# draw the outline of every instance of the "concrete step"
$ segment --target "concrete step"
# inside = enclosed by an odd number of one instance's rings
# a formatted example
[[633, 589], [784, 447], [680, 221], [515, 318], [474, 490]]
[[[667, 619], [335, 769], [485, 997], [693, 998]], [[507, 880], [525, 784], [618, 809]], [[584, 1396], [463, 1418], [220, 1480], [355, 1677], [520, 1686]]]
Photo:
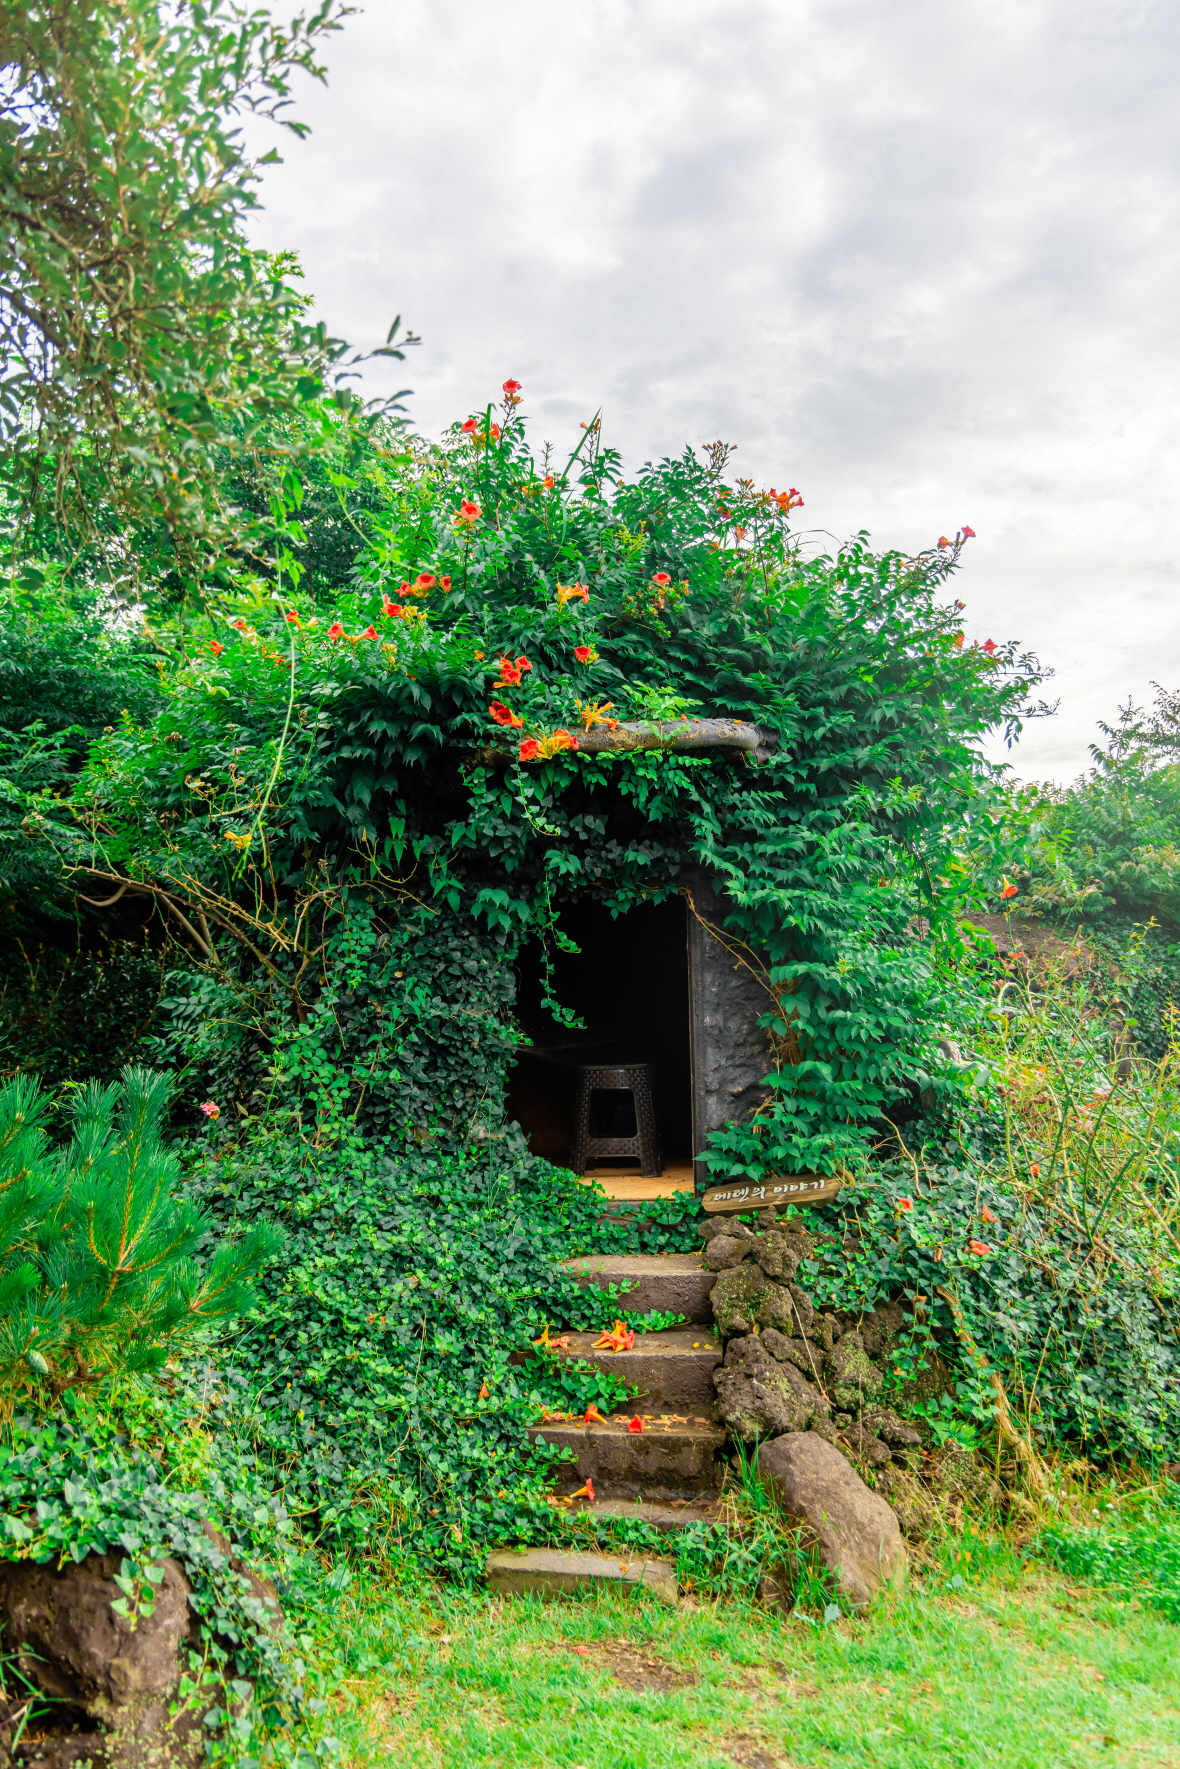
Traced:
[[622, 1288], [634, 1285], [621, 1300], [620, 1313], [624, 1317], [658, 1310], [682, 1314], [691, 1323], [712, 1323], [712, 1311], [709, 1298], [717, 1275], [706, 1270], [699, 1254], [620, 1255], [610, 1254], [589, 1254], [566, 1261], [566, 1266], [580, 1283], [596, 1283], [603, 1287], [614, 1284]]
[[625, 1554], [615, 1555], [537, 1548], [493, 1550], [485, 1564], [489, 1589], [495, 1595], [517, 1595], [531, 1591], [546, 1597], [584, 1595], [594, 1588], [643, 1586], [659, 1599], [675, 1606], [677, 1595], [675, 1567], [671, 1561], [641, 1553], [632, 1558]]
[[723, 1430], [706, 1417], [692, 1417], [680, 1421], [642, 1415], [645, 1430], [635, 1434], [628, 1430], [629, 1413], [596, 1425], [577, 1421], [555, 1421], [530, 1428], [530, 1436], [556, 1446], [572, 1449], [577, 1456], [576, 1471], [571, 1464], [561, 1470], [561, 1489], [568, 1493], [592, 1478], [597, 1499], [666, 1500], [713, 1497], [719, 1492], [723, 1468], [718, 1458], [727, 1436]]
[[711, 1416], [715, 1400], [712, 1372], [723, 1360], [723, 1347], [708, 1329], [701, 1327], [690, 1329], [668, 1329], [658, 1333], [637, 1335], [634, 1347], [628, 1351], [594, 1350], [597, 1333], [570, 1333], [562, 1336], [569, 1345], [556, 1355], [575, 1358], [612, 1373], [636, 1390], [635, 1410], [640, 1413], [673, 1412]]

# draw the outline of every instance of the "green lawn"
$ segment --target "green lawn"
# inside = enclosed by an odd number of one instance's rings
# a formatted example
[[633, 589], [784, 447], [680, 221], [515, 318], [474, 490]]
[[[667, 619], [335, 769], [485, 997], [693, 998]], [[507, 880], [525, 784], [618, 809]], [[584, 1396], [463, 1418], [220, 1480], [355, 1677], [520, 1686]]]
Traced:
[[1119, 1601], [1041, 1568], [1028, 1570], [1002, 1550], [986, 1570], [958, 1588], [951, 1588], [955, 1562], [868, 1618], [817, 1625], [742, 1603], [687, 1603], [673, 1613], [644, 1595], [546, 1603], [527, 1598], [495, 1601], [427, 1587], [415, 1594], [356, 1585], [311, 1625], [321, 1651], [345, 1654], [350, 1673], [335, 1688], [320, 1722], [341, 1741], [343, 1762], [448, 1769], [798, 1769], [813, 1765], [869, 1764], [885, 1769], [991, 1769], [1052, 1769], [1093, 1764], [1180, 1768], [1180, 1631], [1137, 1599]]

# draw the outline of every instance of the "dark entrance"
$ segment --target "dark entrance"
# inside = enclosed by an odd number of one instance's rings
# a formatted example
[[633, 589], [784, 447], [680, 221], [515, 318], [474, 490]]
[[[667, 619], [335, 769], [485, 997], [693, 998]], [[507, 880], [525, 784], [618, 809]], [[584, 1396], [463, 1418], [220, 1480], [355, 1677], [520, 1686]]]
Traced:
[[[510, 1080], [508, 1110], [523, 1130], [533, 1153], [567, 1165], [573, 1137], [578, 1065], [646, 1062], [652, 1066], [655, 1104], [663, 1150], [664, 1170], [688, 1168], [693, 1156], [693, 1132], [687, 908], [678, 896], [659, 905], [643, 905], [615, 918], [599, 904], [587, 901], [562, 913], [561, 926], [580, 948], [578, 954], [553, 953], [553, 995], [585, 1024], [581, 1031], [561, 1026], [542, 1006], [543, 957], [538, 943], [523, 948], [517, 968], [517, 1018], [532, 1044], [522, 1047]], [[604, 1134], [630, 1134], [630, 1096], [604, 1096], [595, 1099], [595, 1116]], [[638, 1171], [637, 1164], [598, 1162], [595, 1172]]]

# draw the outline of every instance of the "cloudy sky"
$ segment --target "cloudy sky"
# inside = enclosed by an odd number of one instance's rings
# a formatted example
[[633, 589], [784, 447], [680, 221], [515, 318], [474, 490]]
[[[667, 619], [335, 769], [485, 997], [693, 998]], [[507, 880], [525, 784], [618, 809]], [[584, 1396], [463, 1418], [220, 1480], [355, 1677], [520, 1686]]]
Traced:
[[376, 344], [398, 311], [425, 339], [402, 370], [415, 424], [427, 433], [487, 400], [507, 375], [522, 380], [537, 435], [563, 441], [596, 409], [628, 464], [720, 435], [737, 444], [741, 472], [803, 490], [805, 526], [837, 539], [866, 527], [880, 544], [915, 550], [965, 522], [976, 530], [958, 586], [972, 638], [1018, 638], [1053, 668], [1057, 716], [1029, 727], [1013, 759], [1023, 776], [1069, 779], [1083, 766], [1099, 720], [1155, 680], [1180, 687], [1180, 602], [1175, 539], [1180, 361], [1177, 327], [1180, 10], [1163, 0], [467, 0], [370, 0], [328, 47], [329, 85], [304, 84], [296, 111], [313, 129], [265, 179], [258, 243], [299, 251], [322, 318], [357, 344]]

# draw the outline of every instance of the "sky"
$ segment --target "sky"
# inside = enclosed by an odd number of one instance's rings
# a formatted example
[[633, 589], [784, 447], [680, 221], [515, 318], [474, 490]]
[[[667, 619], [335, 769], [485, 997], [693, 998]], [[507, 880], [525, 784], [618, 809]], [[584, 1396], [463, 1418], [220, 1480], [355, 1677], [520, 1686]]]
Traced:
[[798, 526], [823, 547], [866, 528], [879, 546], [914, 551], [967, 523], [976, 531], [955, 584], [969, 639], [1017, 639], [1055, 673], [1044, 689], [1060, 710], [1027, 726], [1016, 750], [991, 749], [1025, 778], [1071, 780], [1120, 702], [1180, 684], [1180, 569], [1173, 537], [1180, 449], [1180, 180], [1180, 8], [1144, 0], [411, 0], [372, 0], [326, 45], [327, 87], [301, 80], [294, 114], [312, 127], [263, 178], [256, 242], [299, 252], [318, 314], [335, 334], [372, 348], [398, 313], [424, 340], [397, 369], [415, 427], [428, 434], [496, 397], [505, 377], [521, 380], [535, 438], [567, 442], [596, 410], [626, 466], [720, 437], [737, 444], [736, 471], [804, 494]]

